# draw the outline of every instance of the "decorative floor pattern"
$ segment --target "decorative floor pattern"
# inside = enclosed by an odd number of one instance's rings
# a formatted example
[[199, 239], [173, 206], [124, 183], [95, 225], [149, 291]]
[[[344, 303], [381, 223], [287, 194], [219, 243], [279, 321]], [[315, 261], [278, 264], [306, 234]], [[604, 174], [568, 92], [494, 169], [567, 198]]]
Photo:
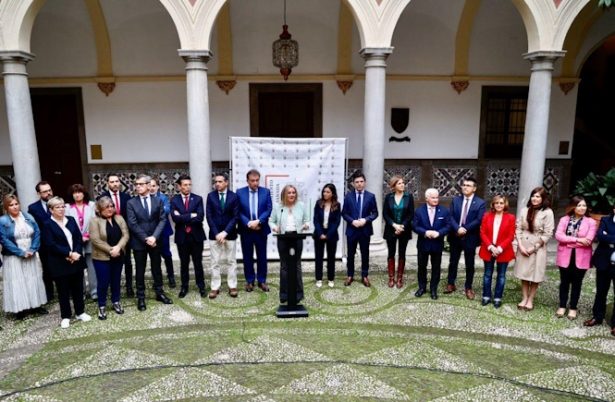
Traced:
[[[383, 267], [376, 264], [371, 272], [372, 285], [369, 289], [356, 283], [344, 288], [340, 271], [334, 288], [316, 288], [312, 272], [305, 272], [305, 302], [311, 316], [305, 319], [276, 319], [279, 279], [270, 275], [271, 292], [244, 292], [242, 280], [238, 299], [223, 292], [216, 300], [202, 299], [194, 286], [183, 300], [176, 297], [177, 290], [165, 289], [175, 305], [156, 303], [148, 290], [147, 312], [137, 312], [135, 299], [124, 299], [125, 315], [109, 314], [107, 321], [71, 322], [70, 329], [60, 330], [58, 305], [53, 305], [49, 316], [32, 316], [18, 322], [0, 313], [0, 401], [151, 401], [170, 400], [203, 401], [211, 400], [248, 401], [357, 401], [369, 400], [420, 401], [522, 401], [615, 400], [615, 341], [606, 325], [589, 328], [581, 326], [593, 303], [595, 275], [590, 271], [584, 283], [579, 320], [556, 319], [558, 273], [550, 268], [545, 282], [540, 286], [533, 312], [516, 310], [521, 284], [509, 274], [502, 308], [482, 307], [479, 300], [468, 301], [461, 290], [445, 296], [441, 282], [439, 299], [415, 298], [416, 270], [413, 263], [406, 273], [406, 287], [389, 289]], [[479, 268], [474, 289], [478, 296], [482, 293]], [[85, 310], [94, 316], [97, 307], [90, 301]], [[459, 282], [465, 280], [460, 269]]]

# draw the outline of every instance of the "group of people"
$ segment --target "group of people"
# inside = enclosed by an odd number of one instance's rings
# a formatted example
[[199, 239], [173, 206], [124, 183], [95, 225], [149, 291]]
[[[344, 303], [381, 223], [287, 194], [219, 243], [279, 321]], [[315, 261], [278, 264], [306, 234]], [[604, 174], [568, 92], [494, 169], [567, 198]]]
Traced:
[[[227, 284], [230, 297], [238, 297], [236, 242], [240, 236], [247, 293], [259, 289], [267, 293], [267, 237], [270, 233], [287, 234], [306, 232], [313, 223], [316, 286], [322, 288], [325, 262], [328, 286], [334, 287], [338, 226], [345, 220], [348, 251], [347, 274], [343, 285], [350, 286], [354, 280], [356, 249], [361, 250], [361, 283], [369, 288], [369, 245], [378, 211], [375, 195], [365, 189], [365, 176], [359, 171], [352, 176], [353, 191], [348, 192], [340, 206], [335, 185], [330, 183], [323, 186], [320, 198], [314, 206], [312, 223], [305, 203], [299, 200], [297, 188], [289, 183], [282, 189], [280, 200], [274, 207], [269, 189], [260, 186], [260, 172], [251, 169], [246, 176], [247, 185], [234, 193], [228, 189], [229, 177], [222, 173], [214, 175], [214, 190], [204, 198], [193, 193], [190, 176], [181, 175], [176, 182], [180, 191], [169, 200], [159, 192], [159, 182], [144, 173], [135, 179], [137, 196], [132, 197], [121, 191], [119, 175], [107, 175], [107, 190], [93, 203], [83, 185], [75, 184], [69, 188], [68, 203], [54, 195], [49, 183], [42, 181], [35, 187], [40, 199], [23, 212], [15, 194], [4, 197], [3, 208], [7, 213], [0, 218], [0, 242], [4, 259], [4, 309], [22, 319], [29, 312], [47, 314], [44, 305], [54, 297], [54, 282], [58, 293], [63, 328], [69, 327], [74, 308], [76, 320], [88, 321], [92, 318], [84, 312], [86, 285], [83, 273], [87, 271], [90, 294], [98, 303], [98, 319], [107, 319], [107, 294], [110, 287], [112, 308], [118, 315], [124, 312], [120, 301], [122, 268], [125, 275], [127, 297], [134, 296], [131, 251], [136, 265], [136, 294], [138, 311], [145, 311], [145, 270], [149, 256], [156, 300], [167, 305], [174, 302], [164, 294], [161, 261], [165, 259], [170, 288], [176, 286], [168, 237], [173, 233], [168, 217], [175, 222], [175, 238], [180, 258], [181, 286], [178, 298], [184, 298], [189, 290], [189, 266], [192, 259], [195, 281], [201, 297], [216, 298], [222, 290], [221, 265], [227, 263]], [[403, 178], [395, 175], [390, 181], [390, 192], [383, 202], [384, 238], [388, 246], [387, 265], [389, 287], [403, 288], [406, 250], [413, 231], [417, 234], [418, 289], [414, 295], [421, 298], [427, 291], [427, 266], [431, 263], [429, 290], [432, 299], [437, 300], [445, 236], [451, 249], [445, 294], [455, 292], [459, 261], [464, 255], [466, 274], [464, 292], [467, 299], [475, 299], [473, 288], [476, 249], [484, 263], [482, 305], [502, 306], [508, 264], [516, 258], [513, 274], [522, 282], [522, 299], [516, 307], [521, 310], [532, 311], [538, 286], [545, 280], [547, 260], [546, 244], [554, 234], [559, 243], [557, 259], [561, 279], [557, 317], [576, 319], [583, 278], [592, 265], [597, 268], [597, 291], [592, 318], [584, 322], [587, 327], [601, 324], [606, 314], [606, 301], [611, 281], [615, 282], [615, 209], [610, 217], [603, 218], [598, 229], [582, 196], [573, 196], [556, 229], [548, 195], [543, 187], [535, 188], [517, 220], [510, 212], [507, 198], [498, 194], [493, 198], [488, 212], [484, 200], [476, 196], [477, 184], [474, 178], [463, 180], [461, 194], [454, 198], [449, 209], [439, 206], [439, 191], [431, 187], [425, 193], [425, 204], [415, 210], [413, 196], [406, 191]], [[277, 242], [280, 259], [280, 303], [288, 302], [288, 269], [296, 269], [296, 303], [304, 298], [301, 264], [302, 240], [292, 244], [297, 260], [296, 267], [288, 267], [290, 244], [282, 235]], [[210, 241], [212, 274], [210, 293], [206, 290], [202, 254], [206, 238]], [[600, 243], [592, 258], [592, 243], [597, 234]], [[203, 224], [206, 218], [210, 230], [206, 237]], [[42, 263], [42, 273], [35, 258], [37, 251]], [[495, 290], [491, 285], [496, 271]]]

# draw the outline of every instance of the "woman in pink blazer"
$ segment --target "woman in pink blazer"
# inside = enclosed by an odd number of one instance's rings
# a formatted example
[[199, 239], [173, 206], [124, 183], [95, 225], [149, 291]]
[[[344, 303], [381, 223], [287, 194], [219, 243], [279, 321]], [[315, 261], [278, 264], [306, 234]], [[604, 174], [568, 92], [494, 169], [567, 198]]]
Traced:
[[556, 315], [559, 319], [565, 315], [569, 295], [570, 293], [570, 302], [568, 318], [572, 320], [576, 319], [578, 314], [577, 306], [585, 273], [591, 267], [592, 243], [596, 235], [596, 221], [589, 217], [589, 212], [584, 198], [580, 196], [573, 196], [566, 210], [566, 215], [560, 219], [555, 236], [559, 243], [557, 253], [557, 263], [560, 273], [560, 289], [559, 293], [560, 303]]
[[507, 198], [501, 195], [496, 195], [491, 202], [491, 211], [484, 214], [480, 229], [481, 245], [479, 253], [480, 258], [483, 259], [485, 268], [483, 282], [483, 290], [482, 305], [485, 306], [490, 303], [492, 294], [491, 291], [494, 266], [497, 265], [497, 277], [493, 302], [495, 308], [500, 308], [502, 304], [502, 300], [506, 279], [506, 270], [508, 265], [511, 260], [515, 259], [515, 255], [512, 244], [514, 239], [516, 226], [515, 216], [509, 213], [509, 204]]

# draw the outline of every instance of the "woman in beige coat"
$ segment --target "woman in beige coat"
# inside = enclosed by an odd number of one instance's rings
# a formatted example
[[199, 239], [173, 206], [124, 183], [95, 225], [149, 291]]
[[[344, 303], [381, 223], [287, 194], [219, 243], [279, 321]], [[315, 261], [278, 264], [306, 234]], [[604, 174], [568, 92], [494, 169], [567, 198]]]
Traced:
[[518, 309], [529, 311], [533, 309], [534, 298], [539, 284], [545, 280], [547, 257], [546, 243], [553, 237], [554, 229], [554, 216], [546, 190], [542, 187], [536, 187], [532, 192], [526, 207], [521, 212], [517, 220], [516, 236], [517, 246], [516, 261], [513, 273], [522, 283], [523, 300], [517, 305]]
[[98, 304], [99, 308], [98, 317], [101, 321], [106, 319], [106, 301], [108, 288], [111, 287], [111, 299], [114, 311], [118, 314], [123, 314], [124, 311], [120, 303], [121, 273], [125, 254], [124, 249], [129, 239], [129, 231], [125, 222], [121, 215], [116, 214], [115, 207], [110, 197], [104, 195], [96, 203], [96, 216], [90, 221], [90, 237], [92, 244], [92, 257], [98, 280], [97, 284], [98, 290]]

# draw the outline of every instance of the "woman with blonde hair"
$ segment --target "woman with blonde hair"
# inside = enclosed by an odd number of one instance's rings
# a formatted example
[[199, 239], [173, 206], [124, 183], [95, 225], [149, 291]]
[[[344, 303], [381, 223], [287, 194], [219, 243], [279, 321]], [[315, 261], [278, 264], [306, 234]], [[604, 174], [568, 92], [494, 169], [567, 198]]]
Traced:
[[[291, 234], [303, 231], [309, 229], [309, 215], [304, 203], [299, 201], [296, 187], [292, 184], [288, 184], [282, 189], [281, 196], [281, 201], [273, 209], [269, 222], [270, 227], [274, 233]], [[288, 299], [288, 295], [287, 291], [288, 287], [287, 281], [288, 275], [288, 262], [290, 246], [289, 242], [280, 237], [277, 243], [281, 266], [280, 271], [280, 302], [285, 303]], [[297, 302], [301, 301], [304, 296], [301, 268], [301, 257], [303, 245], [303, 240], [297, 240], [295, 252], [297, 264], [296, 270], [297, 276]]]
[[[392, 192], [386, 196], [383, 206], [383, 218], [385, 222], [385, 227], [383, 237], [387, 243], [388, 253], [387, 262], [389, 279], [388, 284], [390, 288], [394, 287], [401, 288], [403, 285], [403, 278], [405, 266], [406, 251], [407, 245], [412, 236], [411, 223], [414, 217], [414, 203], [413, 196], [405, 191], [405, 183], [402, 177], [398, 176], [393, 176], [390, 181], [390, 188]], [[396, 277], [395, 262], [395, 256], [398, 243], [399, 245], [397, 273]]]
[[479, 252], [480, 259], [483, 259], [485, 268], [483, 282], [483, 290], [482, 305], [485, 306], [491, 301], [492, 291], [492, 280], [494, 268], [497, 264], [497, 276], [493, 302], [495, 308], [500, 308], [502, 304], [503, 293], [506, 280], [506, 272], [509, 262], [515, 258], [515, 255], [512, 244], [514, 239], [516, 226], [515, 221], [515, 216], [509, 213], [509, 204], [507, 198], [501, 195], [497, 195], [492, 199], [491, 206], [491, 211], [484, 214], [481, 224], [480, 230], [481, 246]]
[[0, 243], [2, 247], [2, 254], [4, 259], [3, 276], [3, 311], [15, 313], [17, 319], [23, 319], [28, 311], [32, 310], [40, 314], [48, 314], [47, 310], [41, 306], [47, 302], [46, 293], [41, 271], [36, 258], [36, 254], [40, 247], [40, 231], [33, 216], [20, 210], [20, 202], [16, 195], [6, 195], [3, 199], [3, 208], [6, 214], [0, 217]]

